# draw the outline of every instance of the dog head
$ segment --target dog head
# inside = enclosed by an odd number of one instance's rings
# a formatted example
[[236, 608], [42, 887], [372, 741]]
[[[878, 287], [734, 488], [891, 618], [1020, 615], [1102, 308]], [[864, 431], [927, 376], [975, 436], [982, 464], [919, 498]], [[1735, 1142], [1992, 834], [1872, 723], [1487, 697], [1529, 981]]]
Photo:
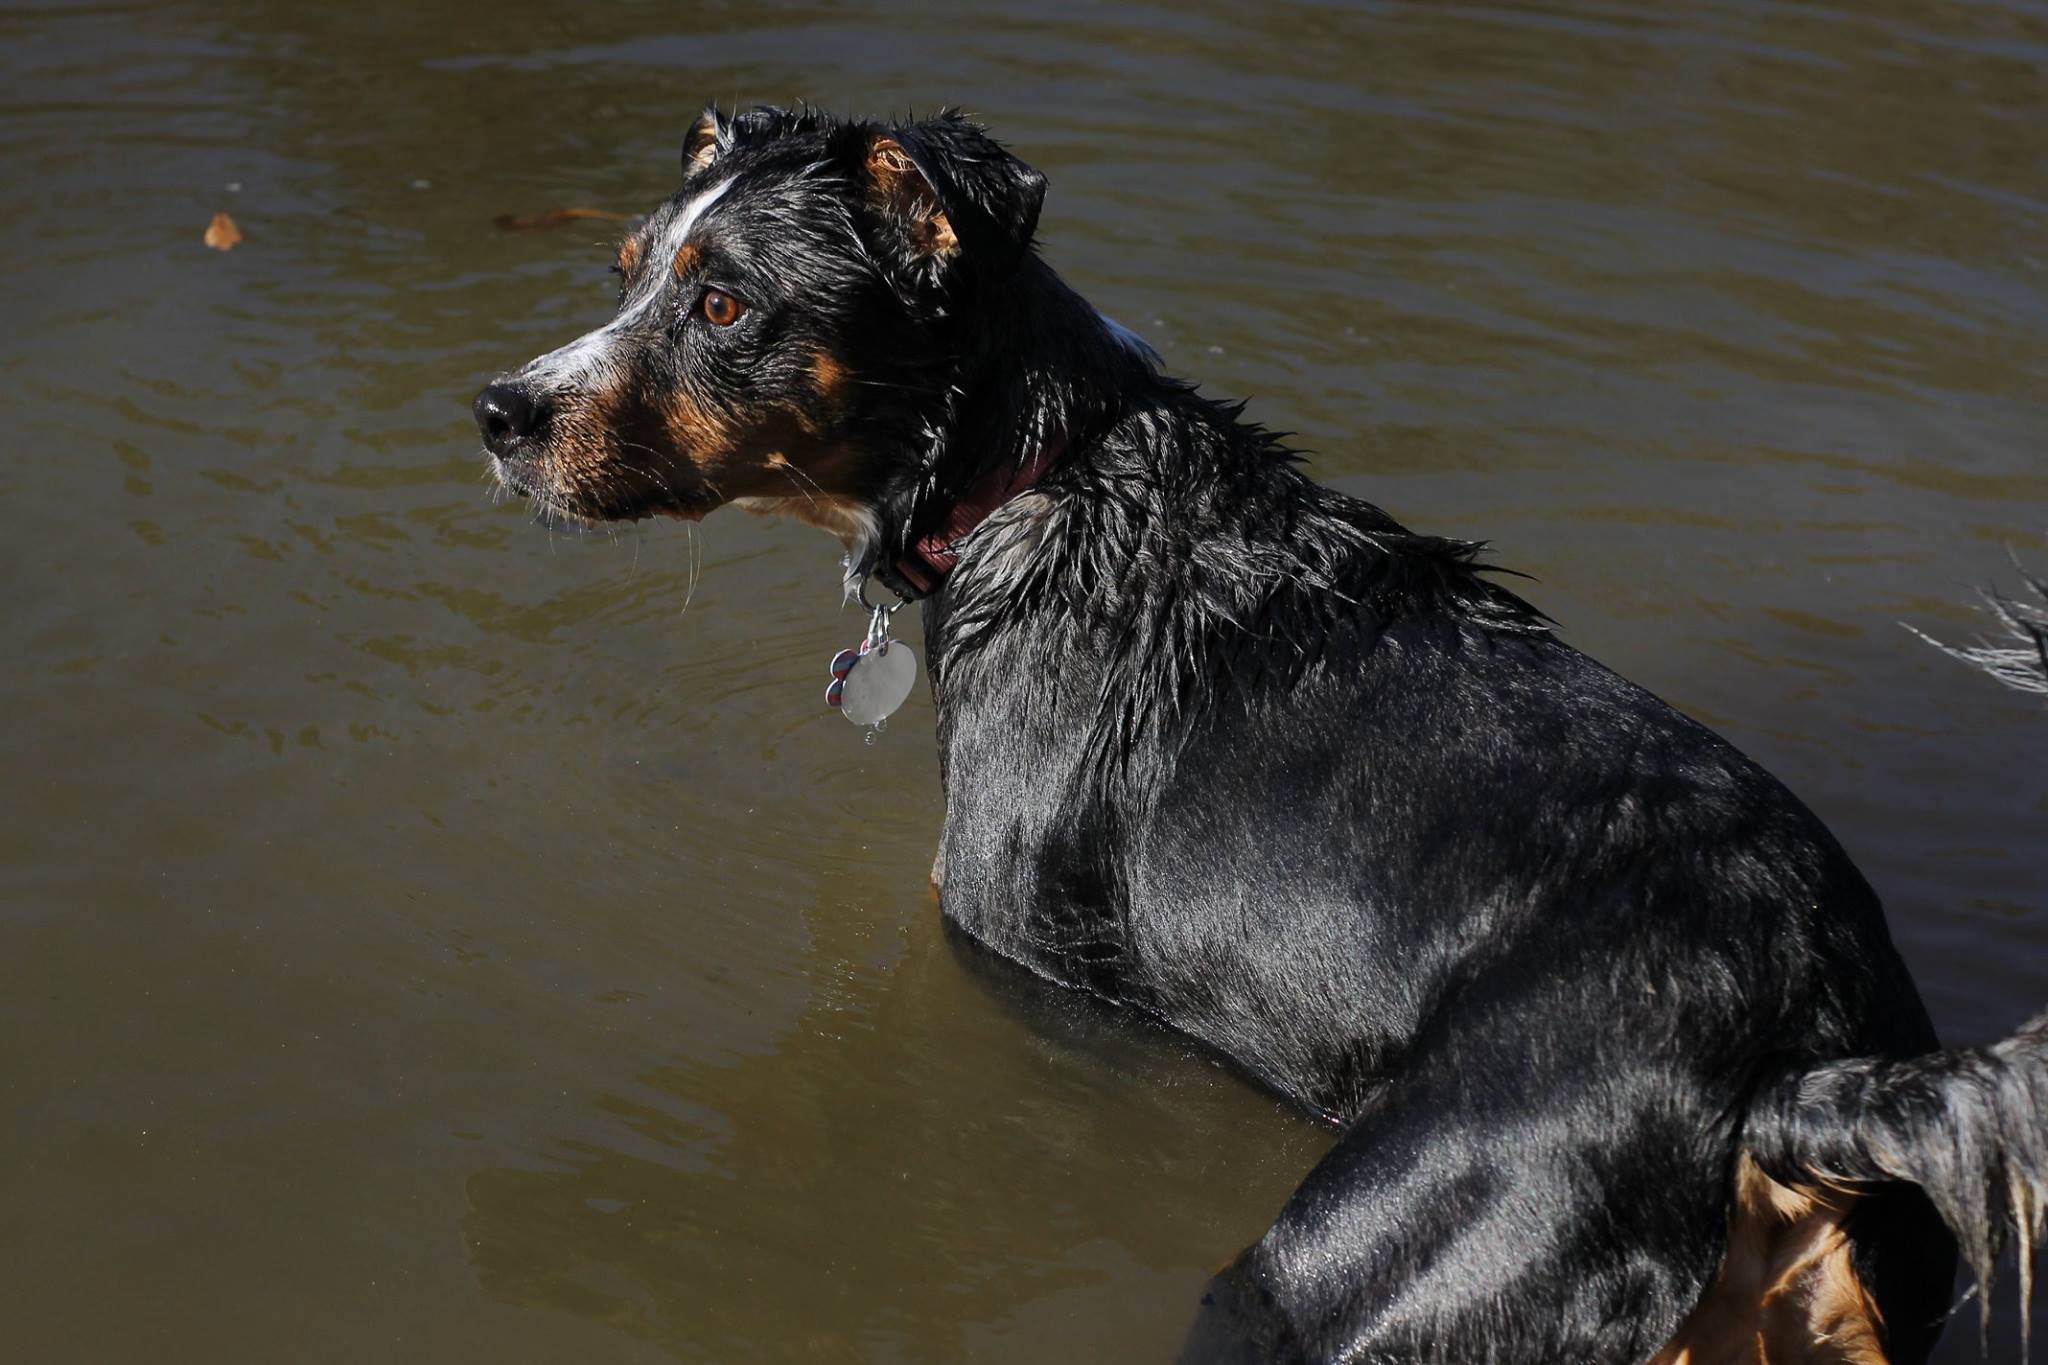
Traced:
[[933, 426], [976, 295], [1014, 276], [1029, 253], [1045, 180], [957, 114], [894, 125], [841, 121], [810, 110], [757, 109], [729, 119], [710, 110], [693, 126], [682, 148], [682, 188], [633, 228], [617, 249], [618, 307], [609, 323], [487, 385], [473, 406], [497, 478], [549, 514], [588, 523], [664, 515], [695, 519], [725, 502], [794, 513], [855, 543], [874, 534], [874, 507]]

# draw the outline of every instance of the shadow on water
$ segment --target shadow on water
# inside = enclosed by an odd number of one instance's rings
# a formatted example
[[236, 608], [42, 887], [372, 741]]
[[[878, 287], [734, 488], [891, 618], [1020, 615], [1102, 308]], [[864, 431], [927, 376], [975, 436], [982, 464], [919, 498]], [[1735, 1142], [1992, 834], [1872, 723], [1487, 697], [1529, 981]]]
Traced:
[[[594, 1099], [618, 1131], [610, 1142], [559, 1141], [538, 1162], [478, 1170], [468, 1179], [464, 1236], [484, 1290], [511, 1303], [557, 1309], [615, 1327], [687, 1358], [737, 1359], [763, 1349], [764, 1323], [788, 1359], [871, 1360], [1038, 1359], [1059, 1348], [1102, 1359], [1153, 1354], [1179, 1334], [1207, 1273], [1192, 1248], [1221, 1263], [1323, 1150], [1328, 1135], [1306, 1123], [1259, 1125], [1260, 1139], [1245, 1141], [1245, 1120], [1274, 1108], [1165, 1036], [1141, 1037], [1092, 1011], [1076, 1011], [985, 963], [968, 969], [929, 913], [911, 916], [906, 958], [885, 970], [866, 964], [841, 907], [818, 906], [812, 958], [833, 975], [775, 1050], [715, 1065], [677, 1056]], [[1107, 1206], [1075, 1176], [1085, 1170], [1117, 1182], [1121, 1198]], [[991, 1014], [978, 997], [992, 991], [1011, 1007]]]

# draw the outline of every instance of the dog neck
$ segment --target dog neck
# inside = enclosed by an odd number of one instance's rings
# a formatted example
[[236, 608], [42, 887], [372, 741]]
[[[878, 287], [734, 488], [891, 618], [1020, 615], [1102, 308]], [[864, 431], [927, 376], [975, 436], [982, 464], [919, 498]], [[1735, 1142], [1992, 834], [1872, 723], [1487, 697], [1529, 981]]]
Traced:
[[939, 593], [955, 561], [955, 546], [1001, 505], [1023, 492], [1055, 465], [1088, 463], [1094, 443], [1134, 398], [1161, 384], [1154, 352], [1135, 336], [1105, 319], [1042, 262], [1029, 257], [1014, 277], [956, 306], [968, 342], [946, 366], [947, 377], [895, 432], [886, 432], [918, 452], [903, 460], [866, 504], [872, 515], [872, 534], [850, 544], [845, 566], [848, 593], [870, 575], [909, 601]]
[[927, 597], [938, 588], [957, 562], [956, 545], [980, 526], [995, 510], [1031, 487], [1067, 453], [1065, 435], [1056, 433], [1014, 469], [999, 467], [990, 471], [952, 507], [934, 530], [924, 535], [892, 563], [877, 566], [876, 577], [907, 602]]

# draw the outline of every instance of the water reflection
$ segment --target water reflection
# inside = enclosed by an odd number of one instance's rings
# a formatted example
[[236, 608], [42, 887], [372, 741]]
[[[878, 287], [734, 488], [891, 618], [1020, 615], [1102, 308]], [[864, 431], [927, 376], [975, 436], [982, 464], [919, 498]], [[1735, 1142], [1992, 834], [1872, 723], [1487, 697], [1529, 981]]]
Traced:
[[[822, 902], [810, 914], [809, 1005], [771, 1049], [711, 1065], [678, 1056], [589, 1101], [609, 1121], [607, 1141], [555, 1140], [520, 1164], [482, 1168], [468, 1178], [464, 1241], [486, 1291], [521, 1306], [553, 1308], [614, 1326], [688, 1358], [904, 1359], [1041, 1358], [1043, 1338], [1010, 1338], [1021, 1316], [1046, 1303], [1103, 1358], [1156, 1358], [1170, 1348], [1207, 1273], [1248, 1239], [1328, 1140], [1308, 1123], [1245, 1125], [1273, 1107], [1185, 1048], [970, 965], [973, 950], [950, 949], [928, 913], [905, 916], [906, 956], [880, 965], [870, 919]], [[1014, 1015], [981, 1007], [989, 990], [1016, 1006]], [[1105, 1184], [1120, 1191], [1114, 1207], [1099, 1200]]]

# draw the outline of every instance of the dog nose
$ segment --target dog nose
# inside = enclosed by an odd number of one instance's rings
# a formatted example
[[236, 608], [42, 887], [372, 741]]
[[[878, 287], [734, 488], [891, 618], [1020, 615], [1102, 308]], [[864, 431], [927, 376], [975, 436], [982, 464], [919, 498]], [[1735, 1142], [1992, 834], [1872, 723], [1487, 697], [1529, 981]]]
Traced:
[[496, 381], [485, 387], [474, 400], [473, 409], [485, 446], [495, 456], [507, 459], [521, 440], [534, 435], [542, 410], [529, 391], [515, 383]]

